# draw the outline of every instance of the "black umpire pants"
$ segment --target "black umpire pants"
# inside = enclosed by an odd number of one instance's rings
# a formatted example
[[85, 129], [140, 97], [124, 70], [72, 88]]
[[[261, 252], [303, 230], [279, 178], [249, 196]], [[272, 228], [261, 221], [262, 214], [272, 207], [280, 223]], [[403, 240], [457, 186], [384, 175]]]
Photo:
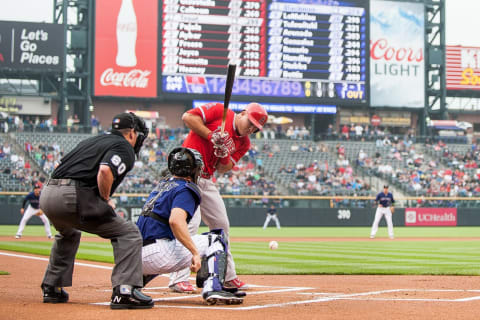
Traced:
[[43, 188], [40, 198], [40, 207], [44, 212], [58, 231], [51, 252], [48, 266], [42, 283], [53, 286], [67, 287], [72, 285], [72, 278], [75, 256], [79, 246], [82, 231], [98, 235], [103, 238], [110, 239], [113, 249], [115, 265], [112, 272], [111, 281], [113, 287], [120, 285], [130, 285], [136, 287], [143, 287], [142, 270], [142, 237], [136, 225], [117, 216], [107, 220], [93, 221], [84, 221], [80, 219], [78, 212], [76, 188], [74, 185], [47, 185]]

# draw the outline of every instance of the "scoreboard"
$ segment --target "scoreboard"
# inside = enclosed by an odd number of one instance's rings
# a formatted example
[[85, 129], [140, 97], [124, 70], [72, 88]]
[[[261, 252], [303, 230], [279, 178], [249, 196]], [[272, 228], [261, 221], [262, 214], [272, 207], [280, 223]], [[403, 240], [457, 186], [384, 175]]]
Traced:
[[368, 45], [367, 41], [368, 19], [368, 1], [357, 0], [345, 1], [324, 0], [306, 1], [280, 0], [276, 1], [256, 0], [164, 0], [162, 9], [161, 88], [163, 93], [224, 95], [227, 65], [231, 63], [237, 64], [237, 75], [232, 94], [239, 96], [256, 96], [278, 98], [300, 98], [313, 101], [364, 104], [367, 99]]

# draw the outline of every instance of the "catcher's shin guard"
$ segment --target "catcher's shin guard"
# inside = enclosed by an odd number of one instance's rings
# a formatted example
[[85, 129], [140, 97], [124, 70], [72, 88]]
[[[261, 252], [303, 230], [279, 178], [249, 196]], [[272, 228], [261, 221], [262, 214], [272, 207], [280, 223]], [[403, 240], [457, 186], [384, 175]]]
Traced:
[[[213, 286], [220, 291], [224, 283], [227, 264], [226, 252], [228, 249], [223, 231], [220, 228], [207, 233], [209, 240], [209, 246], [207, 250], [207, 256], [203, 257], [200, 270], [197, 272], [196, 283], [197, 287], [202, 288], [204, 287], [204, 282], [211, 277], [215, 280]], [[218, 285], [220, 289], [216, 288]]]

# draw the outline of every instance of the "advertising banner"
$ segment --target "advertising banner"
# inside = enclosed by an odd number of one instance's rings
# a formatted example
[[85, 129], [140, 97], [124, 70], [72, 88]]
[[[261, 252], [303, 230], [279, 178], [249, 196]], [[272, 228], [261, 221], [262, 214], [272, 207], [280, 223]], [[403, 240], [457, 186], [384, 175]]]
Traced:
[[480, 47], [447, 46], [446, 53], [446, 82], [447, 90], [480, 90]]
[[[318, 105], [296, 104], [288, 104], [266, 103], [262, 103], [262, 105], [267, 112], [294, 113], [302, 113], [325, 114], [336, 114], [337, 108], [333, 105]], [[243, 102], [231, 101], [229, 104], [229, 109], [236, 111], [240, 111], [244, 110], [249, 103], [247, 102]], [[193, 108], [200, 107], [208, 103], [212, 102], [223, 103], [223, 101], [194, 100], [193, 101]]]
[[370, 1], [370, 71], [371, 106], [378, 106], [424, 108], [425, 75], [424, 54], [424, 3], [418, 3], [383, 1]]
[[457, 208], [405, 208], [405, 226], [457, 226]]
[[0, 21], [0, 69], [23, 70], [33, 70], [59, 72], [63, 70], [65, 44], [64, 46], [64, 28], [62, 24], [33, 23], [24, 22]]
[[158, 0], [96, 0], [95, 32], [94, 75], [94, 91], [96, 96], [150, 97], [157, 97], [157, 48]]

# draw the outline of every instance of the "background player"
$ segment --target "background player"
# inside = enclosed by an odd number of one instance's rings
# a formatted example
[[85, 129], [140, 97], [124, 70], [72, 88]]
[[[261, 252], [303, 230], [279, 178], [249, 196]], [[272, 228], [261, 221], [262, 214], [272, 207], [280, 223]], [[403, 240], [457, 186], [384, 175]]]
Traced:
[[135, 155], [138, 155], [148, 132], [144, 120], [131, 113], [123, 113], [114, 117], [111, 131], [107, 134], [101, 134], [82, 141], [71, 151], [62, 158], [60, 164], [53, 172], [44, 189], [40, 198], [40, 206], [58, 231], [51, 252], [48, 266], [41, 285], [44, 303], [66, 303], [69, 297], [62, 287], [71, 286], [75, 257], [80, 241], [82, 231], [95, 234], [110, 240], [113, 250], [115, 264], [111, 278], [113, 289], [110, 306], [111, 309], [145, 309], [153, 307], [153, 300], [138, 289], [143, 286], [141, 253], [142, 239], [139, 231], [135, 224], [117, 215], [114, 210], [115, 206], [110, 197], [134, 165]]
[[375, 201], [378, 205], [376, 211], [374, 221], [371, 229], [370, 238], [374, 239], [378, 230], [378, 226], [382, 216], [384, 216], [387, 224], [388, 232], [390, 239], [394, 239], [393, 224], [392, 219], [392, 215], [394, 211], [394, 202], [393, 194], [388, 191], [389, 186], [384, 184], [384, 190], [378, 194]]
[[[191, 130], [182, 146], [197, 150], [202, 155], [205, 165], [198, 183], [201, 190], [202, 201], [198, 211], [188, 226], [191, 235], [197, 234], [201, 219], [211, 230], [218, 229], [224, 230], [228, 240], [229, 234], [229, 222], [225, 205], [217, 188], [211, 178], [215, 171], [222, 173], [228, 172], [243, 157], [250, 147], [249, 135], [262, 129], [268, 118], [268, 114], [260, 104], [254, 103], [248, 104], [245, 110], [237, 114], [228, 108], [224, 133], [220, 132], [223, 113], [223, 103], [209, 103], [201, 107], [190, 110], [183, 114], [182, 119], [187, 127]], [[174, 291], [181, 292], [193, 292], [193, 287], [187, 282], [191, 271], [187, 268], [178, 273], [171, 274], [169, 287]], [[228, 260], [225, 287], [229, 288], [248, 289], [247, 284], [240, 280], [236, 274], [234, 260], [229, 250], [226, 255]]]
[[224, 278], [226, 263], [226, 252], [228, 248], [221, 230], [191, 237], [187, 226], [199, 205], [201, 200], [200, 191], [196, 185], [199, 176], [203, 168], [202, 156], [195, 150], [181, 147], [172, 150], [168, 157], [168, 169], [173, 176], [164, 178], [150, 195], [137, 222], [143, 238], [144, 246], [142, 252], [144, 279], [144, 285], [156, 275], [180, 270], [190, 265], [190, 270], [194, 272], [199, 271], [202, 264], [200, 259], [206, 257], [207, 276], [203, 284], [203, 297], [209, 305], [220, 301], [230, 304], [242, 303], [243, 299], [223, 290]]
[[[44, 225], [45, 231], [48, 238], [51, 240], [52, 236], [49, 219], [43, 213], [39, 206], [39, 202], [41, 190], [41, 186], [38, 182], [34, 186], [34, 190], [28, 194], [24, 199], [20, 213], [23, 215], [18, 228], [15, 238], [17, 239], [21, 238], [24, 229], [29, 219], [35, 215], [39, 217], [42, 221]], [[26, 210], [25, 209], [25, 205], [28, 203]]]
[[263, 226], [263, 229], [267, 229], [266, 228], [271, 220], [275, 220], [274, 221], [276, 224], [277, 229], [280, 229], [280, 222], [277, 215], [277, 210], [274, 204], [271, 204], [268, 210], [267, 209], [266, 219]]

